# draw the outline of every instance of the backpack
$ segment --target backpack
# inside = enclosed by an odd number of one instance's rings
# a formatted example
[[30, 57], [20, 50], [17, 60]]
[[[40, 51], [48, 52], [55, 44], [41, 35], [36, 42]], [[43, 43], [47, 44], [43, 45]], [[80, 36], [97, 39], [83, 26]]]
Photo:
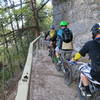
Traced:
[[55, 37], [56, 33], [56, 31], [54, 30], [50, 30], [50, 37], [51, 39]]
[[71, 29], [70, 31], [67, 27], [67, 29], [64, 29], [62, 33], [62, 40], [66, 43], [67, 43], [71, 42], [73, 38], [73, 33], [72, 35]]

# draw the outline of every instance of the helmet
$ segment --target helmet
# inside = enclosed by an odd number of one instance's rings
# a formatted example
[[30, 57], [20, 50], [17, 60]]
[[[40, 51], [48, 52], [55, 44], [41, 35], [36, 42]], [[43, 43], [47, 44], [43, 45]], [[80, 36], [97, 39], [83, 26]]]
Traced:
[[52, 25], [51, 24], [50, 29], [55, 29], [55, 27], [56, 26]]
[[65, 26], [69, 25], [69, 22], [65, 21], [61, 21], [60, 24], [60, 26]]
[[100, 34], [100, 23], [96, 23], [96, 25], [95, 23], [91, 29], [93, 37], [93, 40], [97, 34]]

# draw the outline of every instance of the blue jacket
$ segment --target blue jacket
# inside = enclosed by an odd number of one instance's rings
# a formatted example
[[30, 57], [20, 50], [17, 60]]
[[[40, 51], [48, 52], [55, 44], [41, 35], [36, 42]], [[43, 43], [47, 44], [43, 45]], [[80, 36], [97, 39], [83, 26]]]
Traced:
[[61, 29], [60, 28], [57, 32], [57, 46], [60, 50], [61, 49], [62, 43], [62, 36], [63, 30]]
[[62, 39], [62, 34], [63, 30], [59, 29], [57, 32], [57, 36], [60, 36]]

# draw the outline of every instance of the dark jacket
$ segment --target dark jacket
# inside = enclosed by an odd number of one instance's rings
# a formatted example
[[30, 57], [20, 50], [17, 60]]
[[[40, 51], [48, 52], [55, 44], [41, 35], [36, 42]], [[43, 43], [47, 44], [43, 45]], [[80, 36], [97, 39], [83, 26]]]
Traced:
[[88, 54], [90, 59], [91, 59], [91, 72], [90, 73], [93, 78], [94, 79], [98, 81], [100, 81], [100, 38], [96, 39], [95, 39], [87, 42], [79, 52], [82, 56], [86, 56], [84, 55]]

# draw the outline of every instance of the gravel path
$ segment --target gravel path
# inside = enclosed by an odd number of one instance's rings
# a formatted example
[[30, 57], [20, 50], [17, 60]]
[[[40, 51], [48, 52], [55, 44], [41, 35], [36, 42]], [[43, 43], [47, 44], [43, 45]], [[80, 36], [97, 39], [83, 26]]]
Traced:
[[75, 87], [75, 86], [68, 87], [68, 86], [64, 84], [63, 74], [59, 72], [57, 72], [57, 70], [55, 68], [54, 63], [53, 65], [49, 56], [48, 58], [48, 52], [46, 51], [42, 51], [44, 52], [39, 52], [39, 54], [37, 58], [33, 59], [33, 63], [32, 74], [31, 79], [30, 94], [30, 100], [79, 100], [77, 95], [77, 91]]

